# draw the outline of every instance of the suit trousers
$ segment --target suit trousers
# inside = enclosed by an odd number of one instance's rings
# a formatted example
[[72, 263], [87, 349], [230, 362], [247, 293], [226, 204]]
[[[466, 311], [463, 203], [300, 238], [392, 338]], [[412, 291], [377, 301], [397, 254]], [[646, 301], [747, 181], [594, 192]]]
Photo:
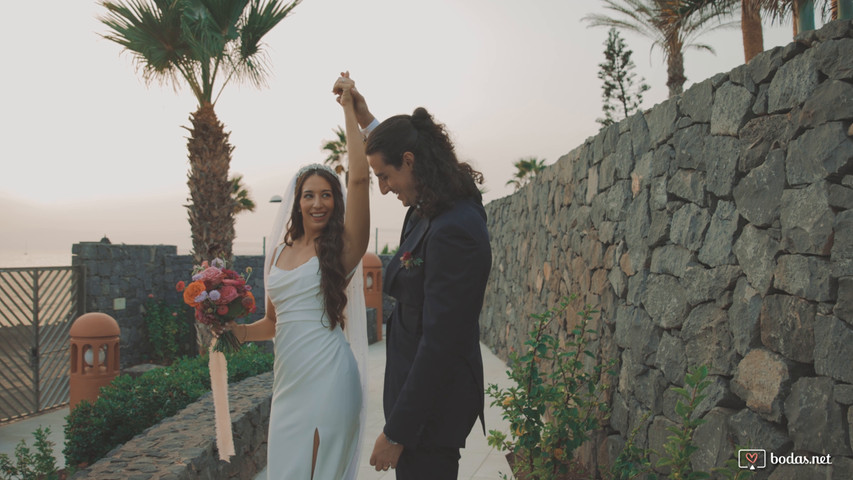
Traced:
[[458, 476], [460, 454], [458, 448], [438, 447], [424, 447], [415, 449], [404, 449], [397, 463], [396, 480], [455, 480]]

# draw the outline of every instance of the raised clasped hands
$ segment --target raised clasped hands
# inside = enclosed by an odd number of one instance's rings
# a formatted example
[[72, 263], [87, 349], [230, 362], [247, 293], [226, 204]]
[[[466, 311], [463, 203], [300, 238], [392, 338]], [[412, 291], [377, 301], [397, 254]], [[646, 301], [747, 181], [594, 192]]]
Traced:
[[348, 71], [344, 72], [341, 72], [341, 75], [336, 81], [331, 92], [336, 95], [336, 101], [343, 106], [349, 105], [353, 100], [353, 93], [355, 90], [355, 82], [351, 79]]
[[358, 90], [348, 71], [342, 72], [335, 82], [332, 91], [336, 96], [336, 100], [343, 106], [347, 106], [351, 104], [355, 112], [356, 117], [359, 124], [362, 128], [366, 128], [375, 118], [370, 112], [364, 97]]

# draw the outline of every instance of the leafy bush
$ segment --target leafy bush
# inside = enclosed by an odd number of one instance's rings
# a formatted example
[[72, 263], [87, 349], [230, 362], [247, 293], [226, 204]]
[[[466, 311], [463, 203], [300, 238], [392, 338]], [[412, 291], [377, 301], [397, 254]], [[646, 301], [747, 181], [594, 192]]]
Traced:
[[[147, 428], [176, 413], [210, 390], [210, 381], [206, 355], [192, 358], [183, 357], [168, 367], [150, 371], [137, 378], [121, 374], [109, 385], [101, 389], [100, 396], [94, 403], [81, 401], [66, 419], [64, 453], [67, 465], [92, 464], [117, 446], [124, 443]], [[235, 382], [272, 370], [273, 355], [261, 352], [254, 344], [248, 344], [239, 352], [228, 355], [228, 382]]]
[[[569, 463], [576, 449], [589, 438], [589, 433], [601, 426], [599, 420], [608, 407], [599, 399], [606, 388], [601, 381], [607, 367], [615, 362], [587, 368], [582, 357], [596, 358], [587, 348], [591, 335], [597, 335], [596, 331], [586, 329], [593, 315], [598, 312], [587, 306], [579, 314], [580, 322], [564, 345], [555, 337], [545, 332], [554, 319], [561, 319], [574, 297], [563, 299], [559, 306], [544, 313], [531, 315], [537, 321], [525, 344], [526, 349], [521, 356], [515, 352], [510, 353], [510, 368], [507, 372], [514, 385], [506, 389], [490, 384], [486, 392], [494, 399], [491, 405], [501, 407], [504, 419], [510, 422], [510, 435], [491, 429], [488, 440], [490, 445], [513, 453], [515, 457], [513, 472], [514, 476], [535, 479], [550, 479], [568, 472]], [[544, 371], [541, 365], [554, 365], [551, 372]]]
[[148, 331], [154, 361], [164, 364], [169, 364], [180, 354], [190, 354], [192, 350], [187, 341], [192, 333], [192, 326], [187, 320], [192, 314], [186, 305], [173, 306], [163, 301], [151, 299], [145, 303], [143, 318]]
[[19, 479], [26, 480], [34, 479], [49, 480], [58, 479], [56, 461], [53, 455], [53, 442], [47, 439], [50, 432], [49, 427], [39, 427], [33, 434], [35, 439], [34, 446], [36, 451], [32, 452], [23, 439], [15, 448], [14, 462], [5, 454], [0, 454], [0, 479], [5, 480]]

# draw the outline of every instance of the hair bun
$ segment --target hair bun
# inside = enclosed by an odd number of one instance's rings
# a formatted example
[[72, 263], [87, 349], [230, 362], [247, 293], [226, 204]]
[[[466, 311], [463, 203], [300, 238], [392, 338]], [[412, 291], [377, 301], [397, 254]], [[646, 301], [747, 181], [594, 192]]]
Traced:
[[413, 123], [419, 124], [430, 123], [434, 123], [432, 116], [424, 107], [417, 107], [414, 111], [412, 115], [412, 119]]

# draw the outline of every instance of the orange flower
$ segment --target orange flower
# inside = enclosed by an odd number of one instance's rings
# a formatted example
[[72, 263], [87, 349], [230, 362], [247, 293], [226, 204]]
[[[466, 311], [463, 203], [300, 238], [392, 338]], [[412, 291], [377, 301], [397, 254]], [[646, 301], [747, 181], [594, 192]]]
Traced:
[[183, 293], [184, 302], [192, 307], [197, 307], [199, 304], [195, 302], [195, 298], [207, 289], [203, 281], [195, 281], [186, 286], [186, 288]]
[[256, 303], [254, 295], [250, 291], [246, 291], [243, 297], [241, 302], [244, 308], [251, 313], [254, 313], [256, 309]]

